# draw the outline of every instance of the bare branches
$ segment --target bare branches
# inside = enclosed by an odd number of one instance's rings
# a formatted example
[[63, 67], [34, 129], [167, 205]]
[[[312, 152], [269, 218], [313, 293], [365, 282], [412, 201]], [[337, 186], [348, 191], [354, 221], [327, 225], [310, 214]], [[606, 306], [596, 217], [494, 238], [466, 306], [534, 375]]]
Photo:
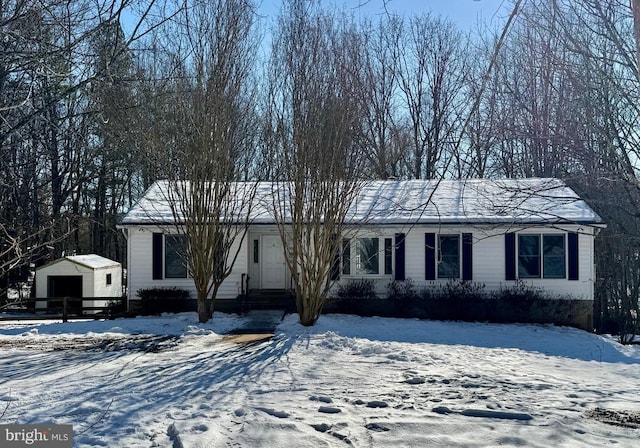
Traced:
[[[122, 142], [124, 132], [114, 126], [115, 108], [123, 108], [131, 103], [121, 95], [112, 95], [125, 79], [131, 83], [131, 73], [125, 74], [122, 61], [131, 57], [129, 46], [140, 39], [141, 33], [156, 26], [165, 19], [131, 14], [133, 2], [150, 11], [161, 6], [161, 1], [132, 2], [128, 0], [112, 0], [96, 3], [85, 0], [57, 1], [2, 1], [0, 9], [0, 147], [3, 156], [0, 165], [0, 223], [4, 229], [0, 238], [0, 284], [7, 281], [7, 270], [20, 279], [31, 263], [40, 264], [66, 251], [93, 250], [92, 231], [108, 235], [108, 248], [101, 244], [93, 249], [107, 256], [118, 256], [118, 236], [113, 226], [116, 214], [121, 212], [131, 198], [125, 191], [132, 181], [132, 169], [121, 169], [126, 157], [117, 163], [113, 144], [105, 144], [105, 135]], [[108, 96], [113, 107], [106, 113], [104, 99]], [[111, 85], [110, 95], [97, 95], [99, 91], [106, 92], [105, 84]], [[135, 31], [124, 36], [121, 25]], [[110, 181], [117, 177], [119, 184]], [[105, 45], [98, 49], [101, 40]]]
[[381, 20], [376, 24], [365, 22], [362, 26], [361, 37], [357, 44], [360, 48], [355, 62], [356, 84], [356, 91], [359, 107], [363, 114], [359, 139], [363, 154], [368, 160], [370, 176], [379, 179], [404, 177], [407, 170], [406, 161], [410, 138], [408, 128], [401, 117], [397, 97], [399, 95], [397, 50], [399, 46], [398, 41], [401, 37], [402, 20], [395, 18]]
[[443, 172], [440, 162], [442, 155], [451, 153], [451, 143], [455, 141], [464, 108], [464, 101], [461, 95], [465, 85], [466, 59], [466, 51], [463, 37], [453, 24], [442, 19], [429, 16], [414, 17], [404, 29], [404, 39], [398, 43], [400, 88], [404, 97], [410, 129], [413, 166], [410, 170], [412, 177], [430, 179]]
[[630, 0], [633, 17], [633, 30], [634, 34], [636, 55], [637, 67], [640, 67], [640, 0]]
[[213, 311], [212, 303], [222, 282], [229, 276], [240, 251], [249, 224], [257, 186], [256, 182], [244, 182], [253, 162], [251, 147], [255, 146], [257, 132], [251, 79], [256, 43], [252, 38], [254, 16], [252, 3], [244, 0], [193, 1], [179, 16], [178, 38], [170, 55], [175, 64], [174, 70], [182, 75], [174, 84], [174, 117], [177, 132], [167, 146], [161, 146], [155, 150], [163, 151], [158, 158], [165, 164], [162, 168], [169, 180], [166, 192], [177, 227], [169, 230], [186, 235], [185, 260], [197, 291], [199, 319], [202, 323], [209, 319]]
[[356, 81], [352, 70], [354, 51], [352, 24], [347, 20], [314, 8], [307, 1], [291, 0], [287, 4], [281, 17], [270, 70], [269, 143], [275, 155], [277, 181], [274, 185], [273, 198], [275, 216], [285, 250], [285, 258], [294, 281], [298, 311], [302, 325], [312, 325], [318, 318], [331, 284], [331, 269], [347, 214], [362, 186], [362, 158], [354, 141], [354, 131], [359, 126], [360, 120], [354, 88]]

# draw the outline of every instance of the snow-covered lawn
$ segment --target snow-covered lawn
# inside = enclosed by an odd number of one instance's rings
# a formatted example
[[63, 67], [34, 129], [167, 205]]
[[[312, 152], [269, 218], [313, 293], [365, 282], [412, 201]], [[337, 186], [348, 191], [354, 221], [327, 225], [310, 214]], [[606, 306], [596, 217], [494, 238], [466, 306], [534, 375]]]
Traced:
[[[77, 447], [273, 447], [372, 446], [381, 447], [518, 446], [549, 447], [640, 446], [640, 430], [633, 427], [640, 411], [640, 347], [622, 347], [612, 340], [569, 328], [528, 325], [501, 325], [374, 318], [324, 315], [313, 329], [298, 325], [296, 316], [286, 316], [272, 339], [245, 344], [229, 342], [219, 335], [244, 323], [242, 318], [217, 314], [211, 323], [198, 325], [194, 314], [93, 322], [0, 322], [0, 423], [73, 423]], [[601, 420], [623, 420], [626, 415], [629, 426], [612, 425]]]

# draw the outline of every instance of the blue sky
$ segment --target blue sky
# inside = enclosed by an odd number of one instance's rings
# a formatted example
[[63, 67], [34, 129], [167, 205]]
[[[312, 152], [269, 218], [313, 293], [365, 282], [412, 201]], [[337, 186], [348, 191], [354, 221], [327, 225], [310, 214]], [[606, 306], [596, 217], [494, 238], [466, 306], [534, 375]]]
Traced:
[[[428, 13], [438, 14], [449, 18], [454, 22], [458, 24], [461, 30], [472, 30], [478, 21], [486, 22], [492, 28], [503, 24], [510, 11], [511, 5], [510, 0], [387, 0], [387, 7], [390, 12], [406, 16], [417, 14]], [[334, 5], [338, 8], [345, 8], [352, 11], [356, 16], [360, 15], [374, 17], [378, 14], [383, 14], [385, 0], [321, 0], [324, 5]], [[261, 13], [273, 17], [277, 16], [282, 0], [262, 0], [260, 8]]]

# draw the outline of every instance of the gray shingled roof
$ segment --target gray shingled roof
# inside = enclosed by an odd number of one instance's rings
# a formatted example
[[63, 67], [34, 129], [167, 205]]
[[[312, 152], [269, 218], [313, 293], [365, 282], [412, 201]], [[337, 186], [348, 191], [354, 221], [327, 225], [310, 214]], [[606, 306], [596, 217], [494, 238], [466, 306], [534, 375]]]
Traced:
[[[479, 179], [461, 181], [451, 180], [372, 181], [365, 184], [350, 211], [346, 221], [351, 224], [373, 223], [380, 224], [545, 224], [561, 223], [603, 224], [602, 219], [570, 188], [558, 179], [538, 178], [497, 180]], [[164, 180], [155, 183], [121, 221], [120, 225], [174, 224], [174, 219], [166, 193], [169, 184]], [[258, 189], [252, 213], [254, 222], [258, 224], [274, 223], [273, 208], [273, 191], [277, 184], [269, 182], [238, 183], [233, 186], [240, 192], [255, 185]]]

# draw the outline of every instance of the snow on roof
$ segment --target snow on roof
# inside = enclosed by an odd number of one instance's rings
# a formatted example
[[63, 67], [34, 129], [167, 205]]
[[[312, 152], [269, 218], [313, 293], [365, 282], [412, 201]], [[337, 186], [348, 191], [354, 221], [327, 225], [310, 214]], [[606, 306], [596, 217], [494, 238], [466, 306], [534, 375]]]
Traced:
[[391, 182], [387, 181], [373, 182], [365, 186], [356, 205], [357, 210], [353, 211], [353, 219], [379, 223], [441, 223], [445, 224], [472, 223], [552, 223], [569, 222], [594, 224], [602, 223], [602, 219], [571, 189], [558, 179], [530, 179], [489, 180], [479, 179], [461, 181], [449, 180]]
[[[121, 221], [120, 225], [151, 224], [172, 224], [176, 221], [171, 205], [176, 197], [184, 197], [188, 194], [184, 192], [182, 182], [177, 188], [174, 184], [172, 194], [167, 181], [157, 181], [147, 190], [143, 196], [129, 211]], [[236, 220], [241, 216], [244, 221], [247, 212], [251, 212], [255, 221], [259, 220], [267, 222], [273, 222], [273, 218], [265, 211], [269, 209], [268, 204], [272, 204], [272, 182], [236, 182], [231, 185], [232, 193], [228, 196], [237, 198], [234, 204], [224, 208], [231, 214], [230, 220]], [[253, 196], [256, 207], [249, 207], [248, 198]], [[180, 214], [179, 207], [176, 207], [176, 213]]]
[[[446, 180], [372, 181], [365, 184], [346, 217], [349, 224], [490, 224], [543, 224], [564, 223], [603, 224], [602, 219], [570, 188], [562, 180], [549, 178], [529, 178], [497, 180], [482, 179], [464, 180]], [[175, 222], [168, 198], [166, 180], [155, 183], [131, 209], [121, 221], [121, 225], [169, 225]], [[233, 188], [242, 193], [252, 186], [257, 188], [255, 203], [252, 209], [252, 222], [263, 224], [275, 222], [273, 200], [277, 184], [269, 182], [253, 183], [236, 183]]]
[[121, 264], [110, 259], [94, 254], [88, 254], [84, 255], [66, 256], [65, 259], [92, 269], [97, 269], [118, 266]]
[[79, 265], [92, 269], [96, 269], [121, 266], [119, 262], [94, 254], [87, 254], [85, 255], [81, 255], [67, 256], [60, 258], [40, 267], [36, 268], [37, 271], [51, 266], [66, 260]]

